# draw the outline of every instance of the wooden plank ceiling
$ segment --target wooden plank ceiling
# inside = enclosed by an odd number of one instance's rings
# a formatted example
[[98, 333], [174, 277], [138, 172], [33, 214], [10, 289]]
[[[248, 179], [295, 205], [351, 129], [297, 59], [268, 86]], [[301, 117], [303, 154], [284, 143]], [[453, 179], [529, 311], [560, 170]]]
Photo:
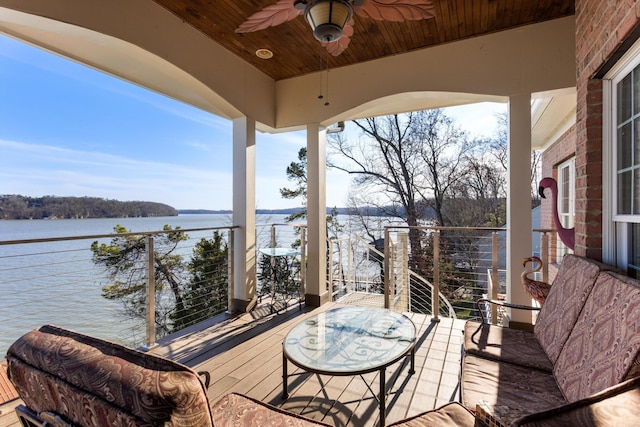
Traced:
[[[335, 68], [490, 33], [571, 15], [575, 13], [575, 0], [432, 0], [435, 16], [429, 19], [403, 22], [379, 21], [354, 14], [354, 33], [346, 50], [338, 56], [331, 56], [313, 36], [310, 28], [302, 15], [279, 25], [254, 32], [236, 34], [235, 29], [251, 15], [279, 0], [154, 0], [182, 19], [227, 49], [253, 65], [275, 80], [285, 79], [318, 71], [327, 67]], [[258, 49], [268, 49], [275, 55], [270, 59], [260, 59], [255, 54]], [[403, 0], [378, 0], [385, 2]]]

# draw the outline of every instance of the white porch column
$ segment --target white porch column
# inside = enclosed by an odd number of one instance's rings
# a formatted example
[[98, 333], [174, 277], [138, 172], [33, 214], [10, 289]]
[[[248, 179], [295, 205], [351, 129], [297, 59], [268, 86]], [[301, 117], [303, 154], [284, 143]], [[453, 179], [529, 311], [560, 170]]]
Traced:
[[[526, 294], [520, 280], [520, 275], [523, 270], [522, 259], [531, 255], [532, 245], [531, 201], [530, 182], [531, 156], [531, 97], [529, 93], [510, 96], [509, 103], [508, 180], [507, 209], [507, 299], [513, 304], [531, 305], [531, 297]], [[519, 323], [531, 325], [531, 312], [520, 310], [511, 310], [511, 322], [517, 327]]]
[[327, 244], [326, 233], [326, 133], [324, 129], [321, 130], [318, 124], [308, 124], [307, 129], [307, 215], [308, 237], [308, 251], [305, 304], [312, 306], [318, 306], [330, 300], [330, 293], [326, 287]]
[[248, 117], [244, 117], [233, 120], [233, 224], [239, 227], [234, 234], [234, 295], [232, 311], [237, 312], [249, 311], [255, 304], [256, 298], [256, 229], [255, 206], [255, 120]]

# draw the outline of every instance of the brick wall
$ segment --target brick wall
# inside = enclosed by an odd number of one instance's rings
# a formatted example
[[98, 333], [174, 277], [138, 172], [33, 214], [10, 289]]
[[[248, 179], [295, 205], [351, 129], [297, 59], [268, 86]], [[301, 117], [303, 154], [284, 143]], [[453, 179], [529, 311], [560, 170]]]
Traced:
[[602, 81], [593, 78], [595, 74], [619, 48], [640, 20], [640, 0], [576, 0], [576, 55], [577, 77], [577, 120], [575, 129], [576, 171], [576, 245], [575, 250], [577, 254], [600, 260], [602, 256], [602, 90]]

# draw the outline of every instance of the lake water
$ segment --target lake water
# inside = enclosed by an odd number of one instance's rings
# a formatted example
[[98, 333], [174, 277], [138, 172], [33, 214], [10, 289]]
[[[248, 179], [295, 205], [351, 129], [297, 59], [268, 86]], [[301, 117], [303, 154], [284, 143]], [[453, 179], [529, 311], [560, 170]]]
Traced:
[[[108, 281], [102, 268], [94, 265], [91, 259], [90, 245], [95, 239], [0, 246], [0, 360], [2, 360], [10, 343], [26, 332], [45, 324], [53, 324], [131, 345], [138, 345], [144, 342], [144, 327], [139, 320], [133, 320], [123, 315], [121, 302], [107, 300], [101, 296], [101, 289]], [[0, 241], [106, 234], [113, 232], [114, 225], [121, 225], [134, 232], [161, 230], [165, 224], [184, 229], [228, 226], [233, 223], [230, 215], [218, 214], [214, 215], [182, 215], [175, 217], [57, 220], [0, 220]], [[258, 228], [258, 246], [269, 246], [269, 224], [284, 222], [284, 215], [265, 215], [257, 217]], [[200, 237], [210, 237], [212, 232], [189, 232], [191, 248]], [[282, 239], [290, 241], [293, 237], [285, 235]]]

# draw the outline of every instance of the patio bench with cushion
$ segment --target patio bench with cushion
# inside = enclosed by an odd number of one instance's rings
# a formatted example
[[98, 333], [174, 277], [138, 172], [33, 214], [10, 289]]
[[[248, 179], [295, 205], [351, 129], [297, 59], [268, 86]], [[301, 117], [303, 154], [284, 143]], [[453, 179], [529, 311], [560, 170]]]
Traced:
[[470, 321], [465, 324], [461, 384], [462, 404], [468, 408], [477, 409], [479, 417], [500, 419], [498, 412], [504, 413], [504, 425], [640, 425], [640, 300], [640, 281], [618, 274], [603, 264], [575, 255], [565, 255], [546, 301], [540, 310], [534, 330], [530, 332]]

